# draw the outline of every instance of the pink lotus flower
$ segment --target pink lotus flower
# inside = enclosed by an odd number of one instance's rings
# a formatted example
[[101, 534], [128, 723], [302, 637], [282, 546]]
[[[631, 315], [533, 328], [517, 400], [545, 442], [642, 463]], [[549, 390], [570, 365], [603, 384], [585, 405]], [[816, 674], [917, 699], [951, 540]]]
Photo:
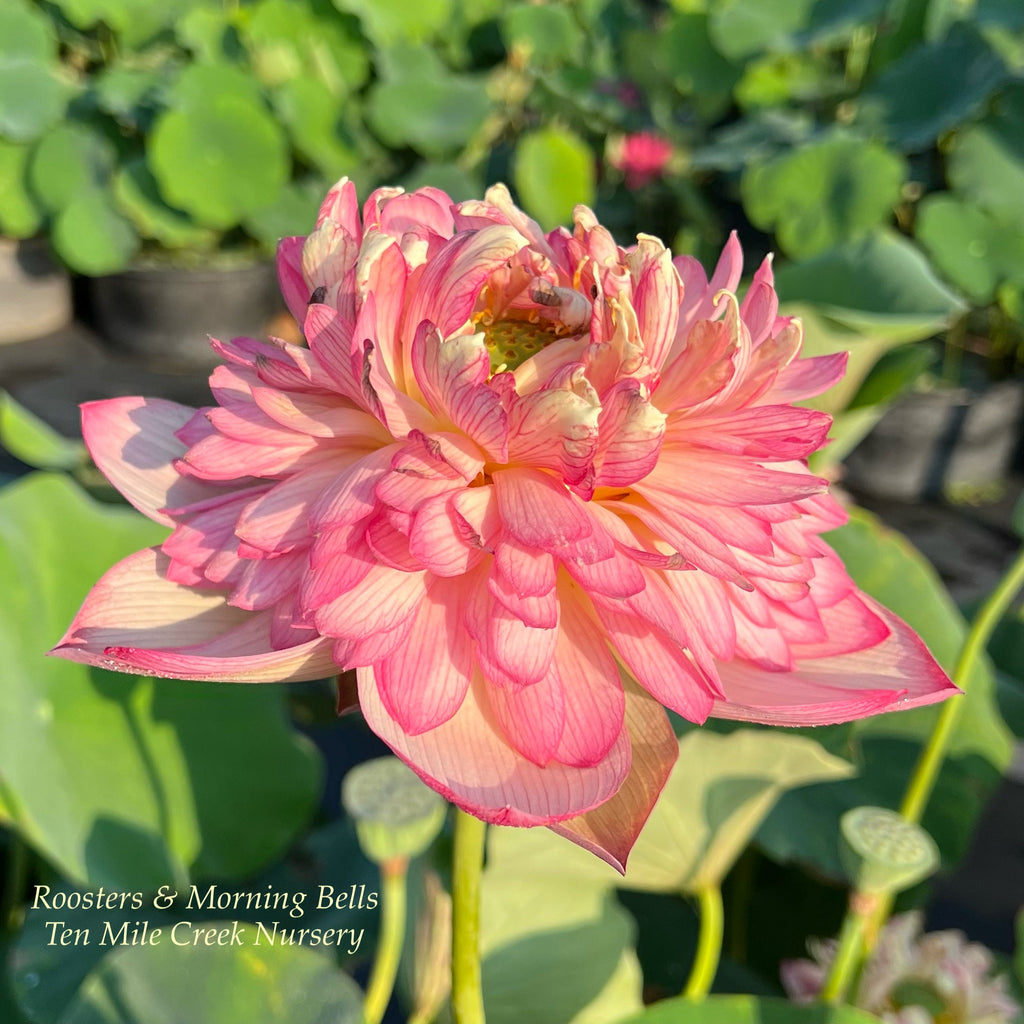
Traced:
[[614, 167], [624, 173], [626, 184], [631, 189], [640, 187], [660, 177], [672, 154], [671, 142], [652, 132], [640, 132], [626, 135], [610, 146], [609, 163]]
[[844, 372], [844, 356], [799, 359], [801, 325], [779, 316], [769, 261], [761, 265], [741, 305], [733, 295], [742, 270], [739, 244], [731, 238], [711, 281], [689, 256], [676, 259], [652, 236], [624, 251], [582, 206], [573, 229], [543, 234], [496, 185], [483, 200], [454, 205], [439, 190], [377, 190], [359, 214], [353, 184], [343, 180], [328, 195], [312, 235], [280, 244], [280, 280], [310, 347], [242, 338], [212, 344], [225, 360], [210, 377], [216, 405], [196, 411], [167, 401], [125, 398], [84, 406], [84, 436], [99, 467], [139, 510], [174, 529], [167, 541], [114, 566], [92, 590], [55, 653], [106, 668], [173, 677], [255, 682], [317, 678], [356, 666], [361, 709], [373, 730], [437, 791], [487, 821], [518, 825], [548, 824], [615, 863], [621, 864], [663, 785], [677, 748], [662, 704], [698, 723], [710, 715], [789, 725], [829, 723], [940, 700], [955, 690], [910, 628], [858, 590], [820, 535], [845, 517], [803, 460], [824, 442], [830, 418], [792, 403], [830, 387]]

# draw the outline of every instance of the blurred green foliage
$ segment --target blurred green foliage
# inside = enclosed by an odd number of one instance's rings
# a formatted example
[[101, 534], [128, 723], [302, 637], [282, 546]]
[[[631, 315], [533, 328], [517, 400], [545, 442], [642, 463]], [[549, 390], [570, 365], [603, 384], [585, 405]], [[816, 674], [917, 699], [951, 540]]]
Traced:
[[[750, 248], [773, 248], [797, 262], [832, 256], [855, 274], [841, 253], [889, 228], [920, 244], [942, 279], [973, 304], [998, 304], [1012, 320], [1021, 316], [1024, 214], [1024, 86], [1024, 18], [1006, 1], [949, 4], [935, 0], [672, 0], [597, 0], [533, 3], [510, 0], [235, 0], [8, 0], [0, 21], [0, 231], [19, 238], [47, 228], [59, 253], [73, 268], [93, 275], [122, 267], [140, 251], [274, 245], [278, 235], [308, 231], [320, 195], [341, 175], [353, 176], [362, 194], [379, 183], [441, 181], [467, 193], [504, 178], [545, 228], [567, 221], [576, 202], [587, 202], [622, 236], [646, 230], [712, 261], [729, 228], [740, 227]], [[639, 187], [626, 187], [627, 172], [613, 154], [623, 137], [651, 131], [671, 143], [671, 158]]]

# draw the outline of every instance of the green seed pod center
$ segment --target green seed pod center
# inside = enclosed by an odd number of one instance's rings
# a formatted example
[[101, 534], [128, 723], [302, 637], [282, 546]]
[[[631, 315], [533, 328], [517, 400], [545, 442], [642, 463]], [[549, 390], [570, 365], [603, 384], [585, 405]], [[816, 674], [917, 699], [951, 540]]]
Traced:
[[534, 322], [518, 319], [504, 319], [493, 322], [484, 328], [486, 346], [490, 355], [492, 374], [504, 370], [513, 370], [559, 337], [555, 324], [546, 321]]

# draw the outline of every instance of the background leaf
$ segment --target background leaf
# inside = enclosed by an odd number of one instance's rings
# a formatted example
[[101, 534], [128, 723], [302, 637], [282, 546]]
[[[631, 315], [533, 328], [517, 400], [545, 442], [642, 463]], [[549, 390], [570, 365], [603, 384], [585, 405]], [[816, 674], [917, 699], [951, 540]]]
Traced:
[[138, 1024], [143, 1021], [159, 1021], [163, 1024], [195, 1024], [199, 1021], [244, 1021], [248, 1024], [321, 1024], [327, 1020], [339, 1024], [358, 1024], [362, 1020], [361, 995], [355, 983], [318, 951], [298, 946], [255, 945], [255, 929], [242, 931], [244, 946], [174, 946], [166, 933], [157, 945], [116, 949], [88, 978], [58, 1024]]
[[776, 287], [786, 304], [810, 304], [823, 314], [845, 327], [884, 334], [894, 339], [911, 340], [934, 332], [964, 308], [962, 301], [937, 279], [925, 258], [912, 244], [894, 233], [878, 231], [861, 240], [838, 247], [811, 259], [781, 266], [776, 273]]
[[140, 240], [130, 222], [117, 210], [110, 195], [104, 190], [94, 189], [79, 194], [60, 211], [54, 223], [52, 239], [55, 251], [72, 269], [84, 274], [96, 276], [113, 273], [126, 267], [140, 246]]
[[490, 102], [480, 80], [466, 76], [457, 76], [444, 71], [427, 75], [415, 73], [379, 83], [370, 95], [367, 112], [369, 124], [379, 138], [388, 145], [396, 147], [409, 145], [425, 156], [440, 158], [458, 151], [466, 144], [482, 124], [490, 108]]
[[524, 207], [546, 229], [571, 222], [573, 207], [578, 203], [592, 205], [595, 198], [595, 185], [594, 155], [584, 141], [570, 131], [556, 127], [549, 127], [525, 134], [520, 138], [515, 155], [514, 184]]
[[249, 873], [279, 856], [311, 814], [319, 791], [319, 762], [309, 745], [293, 732], [284, 718], [281, 692], [273, 687], [241, 687], [153, 680], [115, 674], [44, 655], [70, 621], [86, 591], [108, 567], [129, 552], [159, 541], [166, 531], [126, 508], [97, 505], [64, 477], [36, 473], [0, 490], [0, 569], [5, 580], [17, 581], [0, 617], [0, 644], [6, 652], [0, 692], [5, 712], [0, 721], [0, 774], [4, 781], [4, 797], [19, 832], [66, 876], [82, 883], [143, 890], [187, 877], [189, 870], [220, 877]]
[[1006, 79], [1008, 70], [1003, 61], [974, 29], [959, 22], [941, 42], [923, 44], [915, 48], [886, 70], [863, 97], [859, 120], [866, 125], [880, 127], [890, 141], [907, 151], [924, 149], [941, 134], [970, 117]]
[[823, 780], [844, 778], [853, 772], [850, 765], [822, 749], [813, 739], [788, 732], [743, 728], [724, 735], [705, 730], [690, 730], [679, 741], [679, 759], [631, 853], [624, 878], [592, 855], [543, 830], [495, 830], [490, 852], [497, 865], [515, 863], [520, 871], [541, 877], [576, 878], [642, 891], [676, 893], [720, 883], [778, 797], [788, 789]]
[[856, 237], [888, 218], [897, 202], [907, 167], [902, 159], [875, 142], [836, 135], [792, 151], [769, 162], [750, 167], [743, 176], [741, 190], [745, 209], [754, 224], [764, 229], [773, 228], [784, 251], [795, 257], [809, 256]]
[[[484, 998], [488, 1024], [516, 1024], [527, 1020], [534, 1024], [610, 1024], [640, 1009], [641, 974], [633, 949], [635, 927], [629, 914], [618, 905], [605, 881], [586, 876], [571, 878], [540, 874], [509, 851], [517, 848], [517, 839], [539, 833], [563, 850], [571, 844], [543, 829], [520, 830], [492, 828], [489, 833], [490, 858], [483, 877], [481, 950]], [[499, 858], [494, 853], [499, 845], [507, 852]]]
[[27, 238], [36, 233], [42, 222], [42, 213], [28, 187], [28, 172], [31, 150], [29, 146], [12, 143], [0, 138], [0, 233], [12, 238]]
[[714, 996], [698, 1001], [679, 998], [660, 1002], [650, 1007], [641, 1014], [621, 1022], [621, 1024], [875, 1024], [880, 1019], [864, 1011], [845, 1006], [799, 1006], [781, 999], [740, 996]]
[[26, 464], [35, 468], [61, 470], [73, 469], [88, 458], [84, 443], [66, 438], [15, 401], [7, 392], [0, 390], [0, 446]]

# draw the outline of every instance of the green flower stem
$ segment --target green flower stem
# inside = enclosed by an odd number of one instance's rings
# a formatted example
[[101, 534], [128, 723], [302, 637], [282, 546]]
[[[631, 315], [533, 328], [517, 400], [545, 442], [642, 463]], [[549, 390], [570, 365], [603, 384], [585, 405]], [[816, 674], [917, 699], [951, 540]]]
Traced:
[[486, 823], [458, 809], [456, 813], [452, 875], [452, 1005], [455, 1024], [484, 1024], [485, 1019], [482, 990], [479, 949], [481, 876], [486, 832]]
[[[823, 1001], [834, 1003], [841, 1001], [864, 957], [873, 947], [892, 909], [894, 894], [873, 895], [856, 892], [851, 895], [850, 909], [843, 924], [836, 956], [822, 993]], [[969, 679], [996, 626], [1024, 584], [1024, 547], [989, 597], [972, 623], [952, 676], [953, 680], [961, 690], [966, 690]], [[908, 821], [919, 823], [933, 791], [963, 704], [963, 699], [949, 699], [944, 703], [934, 729], [914, 769], [900, 808], [901, 815]]]
[[700, 922], [697, 948], [693, 966], [683, 994], [687, 998], [701, 1000], [708, 994], [716, 974], [721, 954], [724, 928], [724, 916], [721, 889], [718, 885], [710, 884], [702, 887], [697, 892]]
[[382, 883], [382, 923], [372, 970], [364, 1002], [364, 1024], [380, 1024], [391, 998], [395, 983], [404, 940], [407, 897], [407, 877], [408, 861], [404, 858], [396, 858], [381, 865]]
[[821, 994], [821, 1000], [831, 1004], [837, 1004], [843, 1001], [863, 958], [865, 932], [873, 905], [868, 905], [862, 894], [854, 893], [851, 897], [849, 909], [843, 923], [835, 955]]
[[[1024, 546], [1014, 562], [984, 604], [973, 622], [953, 673], [953, 681], [964, 690], [979, 658], [984, 652], [992, 633], [1024, 583]], [[964, 703], [962, 699], [951, 699], [944, 703], [937, 723], [917, 763], [899, 812], [909, 821], [919, 823], [933, 790], [955, 726]]]

